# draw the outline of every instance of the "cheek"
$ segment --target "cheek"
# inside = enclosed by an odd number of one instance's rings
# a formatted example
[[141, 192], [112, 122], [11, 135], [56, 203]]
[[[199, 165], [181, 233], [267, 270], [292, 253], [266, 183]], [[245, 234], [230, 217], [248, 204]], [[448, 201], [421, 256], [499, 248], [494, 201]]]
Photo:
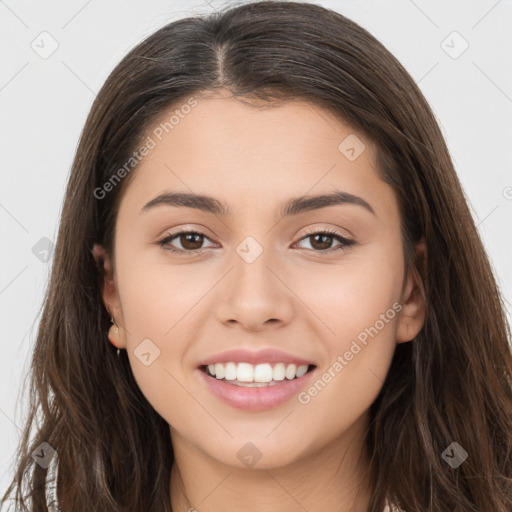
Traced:
[[[402, 283], [403, 263], [400, 251], [395, 249], [396, 245], [390, 241], [378, 248], [374, 247], [355, 257], [346, 259], [346, 263], [323, 271], [328, 272], [320, 282], [312, 278], [304, 281], [301, 293], [308, 305], [322, 321], [317, 336], [322, 340], [327, 359], [322, 361], [322, 367], [313, 386], [298, 401], [308, 407], [311, 403], [319, 415], [326, 414], [324, 421], [333, 427], [354, 418], [354, 414], [362, 414], [372, 403], [382, 387], [396, 347], [396, 332], [399, 313], [401, 309], [400, 294]], [[332, 404], [340, 404], [339, 408], [331, 408]]]
[[176, 409], [182, 414], [193, 402], [180, 383], [191, 367], [190, 348], [196, 340], [205, 336], [201, 332], [213, 307], [209, 293], [219, 278], [219, 268], [205, 263], [178, 263], [165, 261], [165, 254], [156, 256], [154, 251], [141, 252], [128, 258], [119, 258], [117, 266], [118, 290], [120, 296], [125, 324], [127, 349], [133, 374], [141, 390], [153, 407], [170, 422], [169, 414]]
[[126, 324], [126, 347], [133, 375], [142, 393], [154, 409], [170, 424], [179, 423], [179, 417], [197, 414], [193, 401], [183, 385], [183, 366], [189, 343], [194, 339], [193, 333], [187, 332], [193, 306], [205, 292], [204, 287], [197, 285], [177, 268], [173, 270], [168, 266], [144, 264], [142, 258], [118, 269], [123, 314]]
[[[390, 237], [365, 246], [341, 256], [339, 263], [322, 265], [302, 269], [294, 278], [293, 289], [307, 307], [303, 309], [314, 324], [322, 323], [321, 337], [333, 349], [341, 350], [354, 338], [378, 322], [377, 328], [383, 331], [383, 337], [393, 336], [390, 327], [396, 323], [396, 310], [391, 307], [401, 299], [400, 293], [403, 282], [403, 260], [399, 245]], [[379, 321], [388, 311], [387, 320], [392, 320], [384, 325]]]
[[389, 306], [374, 299], [370, 304], [360, 310], [357, 315], [351, 315], [352, 307], [350, 303], [341, 304], [337, 323], [333, 324], [337, 336], [324, 336], [323, 340], [327, 355], [311, 384], [298, 395], [298, 401], [302, 408], [301, 417], [318, 425], [323, 425], [322, 442], [328, 442], [335, 439], [341, 431], [348, 430], [356, 419], [362, 417], [376, 399], [382, 388], [396, 347], [396, 323], [400, 306], [397, 302]]
[[118, 288], [122, 303], [122, 307], [130, 342], [135, 343], [139, 337], [149, 337], [163, 342], [172, 336], [172, 331], [179, 329], [181, 320], [185, 320], [198, 300], [205, 294], [212, 281], [204, 276], [204, 272], [200, 272], [191, 265], [174, 265], [158, 262], [142, 256], [124, 260], [118, 267]]

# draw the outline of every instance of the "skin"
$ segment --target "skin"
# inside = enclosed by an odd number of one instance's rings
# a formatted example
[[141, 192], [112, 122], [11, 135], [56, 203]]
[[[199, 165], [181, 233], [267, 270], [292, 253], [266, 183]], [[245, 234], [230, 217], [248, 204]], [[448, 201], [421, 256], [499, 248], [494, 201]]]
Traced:
[[[403, 281], [404, 265], [397, 198], [392, 188], [377, 177], [374, 147], [369, 140], [316, 105], [297, 101], [261, 110], [238, 102], [228, 94], [199, 98], [198, 103], [142, 161], [122, 198], [116, 224], [114, 261], [105, 256], [104, 302], [120, 329], [110, 329], [110, 342], [126, 350], [136, 381], [152, 406], [169, 423], [175, 458], [171, 479], [171, 503], [174, 511], [282, 511], [313, 510], [364, 512], [371, 496], [367, 480], [368, 459], [363, 449], [369, 408], [381, 389], [397, 343], [411, 341], [425, 322], [425, 305], [412, 272]], [[258, 413], [240, 410], [220, 402], [200, 381], [197, 368], [200, 360], [236, 346], [255, 350], [273, 346], [315, 363], [320, 377], [351, 345], [356, 336], [377, 321], [396, 302], [403, 307], [307, 405], [294, 398], [282, 405]], [[336, 189], [360, 196], [371, 205], [376, 215], [355, 204], [335, 205], [279, 219], [278, 206], [292, 197], [331, 192]], [[234, 214], [225, 217], [185, 207], [160, 206], [140, 214], [141, 207], [165, 190], [208, 194], [228, 203]], [[198, 230], [207, 235], [191, 243], [177, 236], [168, 244], [177, 249], [206, 248], [197, 256], [177, 255], [160, 248], [156, 242], [181, 228]], [[256, 239], [264, 251], [253, 263], [247, 263], [235, 250], [248, 235]], [[352, 162], [337, 147], [348, 134], [356, 134], [367, 148]], [[329, 237], [324, 250], [319, 239], [306, 234], [332, 228], [357, 243], [342, 250], [337, 240]], [[133, 352], [147, 337], [160, 349], [160, 355], [147, 367]], [[251, 469], [236, 454], [248, 441], [254, 444], [263, 456]], [[416, 251], [426, 252], [423, 240]], [[169, 119], [171, 110], [161, 117]]]

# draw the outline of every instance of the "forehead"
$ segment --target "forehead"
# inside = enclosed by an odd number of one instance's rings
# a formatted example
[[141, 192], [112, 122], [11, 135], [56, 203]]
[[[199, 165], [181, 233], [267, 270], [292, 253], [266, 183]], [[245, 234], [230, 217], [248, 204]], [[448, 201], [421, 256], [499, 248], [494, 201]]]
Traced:
[[126, 195], [132, 205], [138, 204], [139, 208], [155, 195], [167, 190], [222, 196], [229, 203], [238, 203], [239, 208], [272, 203], [293, 196], [324, 192], [340, 188], [349, 193], [384, 199], [393, 200], [386, 184], [379, 179], [376, 171], [375, 148], [371, 141], [323, 108], [305, 101], [291, 101], [276, 105], [248, 105], [232, 97], [205, 97], [197, 96], [193, 107], [182, 108], [186, 101], [163, 112], [146, 135], [146, 140], [152, 147], [138, 165]]

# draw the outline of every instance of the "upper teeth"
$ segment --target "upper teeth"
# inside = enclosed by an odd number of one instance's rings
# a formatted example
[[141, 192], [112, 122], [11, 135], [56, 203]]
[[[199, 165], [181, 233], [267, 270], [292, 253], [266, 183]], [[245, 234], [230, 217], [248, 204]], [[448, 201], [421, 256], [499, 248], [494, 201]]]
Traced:
[[285, 377], [289, 380], [303, 376], [308, 371], [308, 365], [304, 365], [298, 366], [294, 364], [277, 363], [272, 367], [271, 363], [266, 363], [254, 365], [247, 363], [239, 363], [230, 362], [226, 363], [219, 363], [207, 365], [210, 374], [218, 379], [235, 380], [242, 382], [261, 382], [282, 381]]

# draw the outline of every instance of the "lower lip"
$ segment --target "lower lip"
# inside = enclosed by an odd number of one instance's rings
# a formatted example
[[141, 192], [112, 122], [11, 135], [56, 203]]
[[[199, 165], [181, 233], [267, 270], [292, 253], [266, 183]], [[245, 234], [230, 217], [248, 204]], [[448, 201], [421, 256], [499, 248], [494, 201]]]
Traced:
[[302, 389], [308, 382], [316, 368], [314, 368], [302, 376], [291, 380], [285, 379], [277, 384], [271, 386], [261, 387], [246, 387], [230, 384], [223, 380], [219, 380], [210, 376], [200, 369], [196, 369], [200, 374], [202, 379], [208, 387], [220, 400], [229, 405], [237, 408], [252, 411], [260, 411], [276, 407], [288, 401]]

